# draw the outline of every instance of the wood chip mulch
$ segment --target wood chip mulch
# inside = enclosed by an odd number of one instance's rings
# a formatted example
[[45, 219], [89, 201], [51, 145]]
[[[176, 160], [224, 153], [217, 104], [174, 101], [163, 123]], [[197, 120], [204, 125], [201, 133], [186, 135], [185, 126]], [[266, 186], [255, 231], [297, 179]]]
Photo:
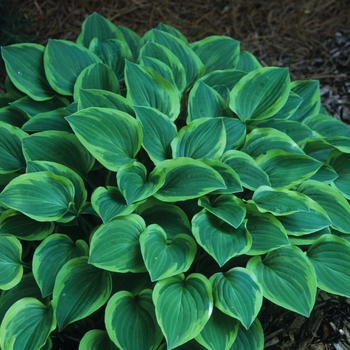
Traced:
[[[320, 80], [322, 101], [329, 113], [336, 118], [350, 125], [350, 0], [344, 0], [193, 0], [60, 0], [0, 0], [0, 46], [16, 42], [30, 41], [45, 44], [49, 38], [75, 40], [80, 31], [82, 21], [91, 13], [97, 12], [110, 20], [117, 25], [127, 26], [141, 35], [161, 22], [168, 24], [177, 28], [192, 42], [211, 35], [226, 35], [241, 41], [241, 48], [252, 52], [263, 65], [289, 67], [292, 80], [316, 79]], [[279, 349], [350, 350], [350, 299], [334, 296], [324, 292], [319, 292], [314, 310], [309, 319], [265, 301], [260, 317], [264, 328], [266, 339], [265, 348], [269, 350]], [[3, 91], [5, 72], [0, 70], [0, 92]]]

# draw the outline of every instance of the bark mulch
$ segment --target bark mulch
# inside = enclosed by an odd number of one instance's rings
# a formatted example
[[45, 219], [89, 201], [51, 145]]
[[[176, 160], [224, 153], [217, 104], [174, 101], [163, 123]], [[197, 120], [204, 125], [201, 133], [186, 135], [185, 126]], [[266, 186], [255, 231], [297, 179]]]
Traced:
[[[339, 119], [350, 125], [350, 0], [214, 0], [77, 0], [0, 0], [0, 45], [28, 41], [45, 44], [49, 38], [75, 40], [80, 31], [82, 21], [91, 13], [97, 12], [109, 19], [115, 24], [129, 27], [141, 35], [161, 22], [168, 24], [177, 28], [192, 42], [211, 35], [226, 35], [241, 41], [241, 48], [255, 54], [263, 65], [289, 67], [292, 80], [307, 79], [320, 79], [322, 101], [329, 113]], [[319, 291], [315, 307], [310, 317], [306, 318], [265, 301], [260, 317], [265, 331], [266, 349], [321, 350], [325, 349], [350, 350], [350, 299], [335, 296]], [[0, 91], [3, 90], [4, 70], [0, 74]]]

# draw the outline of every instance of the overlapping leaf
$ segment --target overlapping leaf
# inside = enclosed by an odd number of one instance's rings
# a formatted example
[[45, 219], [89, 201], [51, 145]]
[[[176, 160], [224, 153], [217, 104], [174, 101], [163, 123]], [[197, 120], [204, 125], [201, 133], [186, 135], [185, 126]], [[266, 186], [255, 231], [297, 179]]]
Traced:
[[288, 99], [290, 86], [290, 80], [288, 70], [284, 68], [270, 67], [264, 67], [249, 73], [240, 80], [233, 88], [230, 95], [230, 102], [229, 106], [238, 116], [242, 121], [258, 119], [265, 119], [271, 117], [281, 109]]
[[224, 273], [219, 272], [210, 277], [210, 281], [212, 285], [215, 305], [218, 308], [224, 313], [239, 320], [246, 329], [249, 329], [261, 308], [263, 299], [262, 290], [253, 273], [244, 268], [236, 267]]
[[251, 258], [246, 267], [254, 273], [258, 281], [262, 286], [264, 297], [276, 304], [305, 316], [308, 317], [310, 314], [315, 302], [317, 286], [317, 280], [314, 268], [310, 262], [301, 250], [294, 246], [285, 246], [268, 253], [263, 259], [259, 256]]
[[165, 183], [155, 195], [156, 198], [167, 202], [175, 202], [179, 200], [185, 200], [199, 197], [218, 189], [225, 189], [226, 187], [223, 179], [219, 173], [212, 168], [197, 160], [186, 157], [183, 157], [170, 160], [163, 161], [156, 166], [163, 171], [165, 175]]
[[53, 293], [53, 303], [57, 309], [55, 313], [58, 327], [60, 331], [73, 322], [85, 318], [104, 305], [110, 296], [112, 288], [111, 277], [109, 272], [96, 268], [88, 263], [88, 257], [83, 256], [71, 259], [61, 268], [56, 278]]
[[193, 238], [187, 234], [178, 234], [172, 239], [170, 243], [167, 243], [167, 236], [164, 230], [158, 225], [153, 224], [147, 227], [140, 236], [140, 241], [141, 251], [145, 265], [150, 275], [152, 281], [160, 280], [166, 278], [185, 272], [190, 268], [197, 252], [197, 245]]
[[247, 252], [250, 248], [252, 242], [251, 237], [243, 222], [238, 228], [235, 228], [229, 224], [228, 224], [206, 210], [203, 210], [194, 216], [192, 220], [192, 228], [193, 234], [198, 244], [210, 255], [214, 258], [220, 267], [222, 266], [233, 257], [241, 255]]
[[211, 286], [207, 278], [202, 275], [194, 272], [186, 277], [182, 274], [165, 279], [160, 281], [155, 285], [152, 296], [155, 307], [157, 320], [166, 339], [167, 343], [167, 349], [172, 349], [177, 347], [196, 337], [202, 330], [212, 314], [213, 305], [212, 290]]
[[54, 309], [52, 304], [46, 306], [36, 299], [29, 297], [27, 298], [22, 298], [11, 306], [5, 315], [0, 327], [0, 345], [2, 349], [12, 350], [21, 349], [41, 349], [45, 344], [49, 335], [56, 327], [56, 320], [54, 316]]
[[141, 146], [142, 132], [139, 123], [133, 117], [126, 113], [109, 108], [99, 108], [91, 107], [79, 111], [66, 118], [80, 141], [93, 156], [103, 165], [108, 169], [116, 172], [120, 167], [133, 161]]
[[78, 350], [98, 350], [102, 349], [107, 350], [118, 350], [117, 346], [111, 341], [109, 337], [107, 332], [104, 330], [97, 329], [93, 329], [84, 334], [84, 335], [79, 344], [79, 346]]
[[[23, 43], [21, 44], [15, 44], [4, 47], [1, 48], [1, 53], [6, 66], [6, 71], [11, 80], [16, 87], [17, 88], [35, 100], [40, 101], [47, 100], [53, 97], [55, 93], [52, 89], [47, 80], [45, 74], [43, 62], [44, 52], [45, 48], [41, 45], [30, 43]], [[24, 56], [26, 59], [22, 60]]]
[[[94, 233], [91, 240], [90, 246], [89, 263], [99, 268], [110, 271], [117, 272], [144, 272], [145, 268], [141, 253], [139, 241], [140, 234], [144, 231], [146, 227], [143, 219], [135, 213], [124, 217], [118, 217], [107, 223], [100, 226]], [[109, 248], [113, 245], [113, 249]]]
[[105, 315], [105, 323], [108, 334], [112, 341], [121, 349], [136, 349], [153, 350], [157, 349], [163, 337], [163, 335], [156, 320], [155, 311], [152, 299], [152, 290], [144, 290], [136, 297], [129, 292], [125, 291], [121, 291], [113, 295], [107, 305]]
[[88, 255], [88, 247], [85, 241], [79, 240], [75, 243], [66, 235], [56, 233], [46, 238], [36, 249], [33, 256], [33, 273], [40, 289], [43, 297], [45, 297], [53, 292], [56, 276], [63, 265], [68, 261], [74, 258]]

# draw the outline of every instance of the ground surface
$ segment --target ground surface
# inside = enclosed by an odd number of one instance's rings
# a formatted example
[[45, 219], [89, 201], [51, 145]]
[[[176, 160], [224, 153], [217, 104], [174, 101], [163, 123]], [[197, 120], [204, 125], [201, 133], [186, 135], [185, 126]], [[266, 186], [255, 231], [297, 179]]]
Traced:
[[[127, 26], [141, 35], [161, 22], [174, 26], [178, 29], [191, 41], [199, 40], [210, 35], [227, 35], [241, 41], [241, 47], [253, 53], [264, 65], [289, 67], [292, 80], [307, 79], [320, 79], [322, 100], [324, 105], [330, 114], [348, 124], [350, 123], [350, 0], [209, 0], [117, 0], [0, 0], [0, 46], [15, 42], [32, 41], [45, 44], [49, 38], [75, 40], [80, 30], [81, 24], [87, 15], [95, 11], [119, 25]], [[315, 350], [330, 349], [350, 349], [350, 299], [338, 297], [321, 292], [318, 296], [316, 305], [309, 319], [302, 317], [266, 302], [260, 315], [265, 331], [267, 349], [311, 349]], [[0, 72], [0, 91], [3, 90], [4, 72]], [[61, 350], [69, 349], [62, 344]]]

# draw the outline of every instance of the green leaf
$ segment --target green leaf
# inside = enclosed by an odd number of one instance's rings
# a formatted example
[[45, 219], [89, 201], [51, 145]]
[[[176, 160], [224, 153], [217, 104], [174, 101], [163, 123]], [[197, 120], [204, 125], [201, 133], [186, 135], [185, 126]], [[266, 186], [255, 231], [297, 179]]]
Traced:
[[78, 106], [78, 110], [84, 109], [90, 107], [96, 107], [117, 109], [117, 110], [128, 113], [132, 116], [135, 116], [134, 108], [131, 102], [122, 96], [109, 91], [94, 89], [80, 89], [79, 94]]
[[13, 173], [25, 168], [25, 160], [22, 151], [22, 139], [29, 135], [17, 127], [8, 124], [0, 121], [0, 174], [6, 174]]
[[143, 45], [140, 51], [140, 58], [145, 57], [154, 58], [159, 60], [168, 66], [171, 70], [173, 74], [173, 78], [176, 86], [180, 92], [184, 91], [186, 87], [186, 76], [184, 68], [180, 61], [173, 52], [164, 46], [153, 42], [149, 41], [144, 45]]
[[[139, 216], [135, 214], [116, 218], [106, 224], [102, 224], [93, 234], [90, 245], [89, 263], [101, 269], [110, 271], [123, 273], [128, 272], [144, 272], [145, 268], [141, 253], [139, 241], [140, 234], [145, 230], [146, 226], [144, 220]], [[113, 249], [109, 248], [113, 245]]]
[[246, 75], [246, 73], [240, 70], [234, 69], [227, 69], [223, 70], [216, 70], [212, 72], [206, 74], [201, 77], [200, 76], [199, 82], [200, 81], [211, 87], [224, 86], [228, 88], [230, 90], [232, 90], [235, 85], [237, 84], [240, 79]]
[[223, 154], [220, 160], [225, 164], [229, 165], [238, 175], [243, 186], [251, 190], [256, 190], [259, 186], [264, 185], [271, 186], [269, 178], [267, 174], [258, 164], [252, 157], [245, 153], [241, 151], [235, 150], [230, 150]]
[[177, 57], [184, 68], [186, 76], [186, 89], [193, 85], [196, 80], [203, 74], [205, 68], [203, 64], [199, 58], [184, 41], [173, 35], [163, 31], [156, 29], [152, 29], [149, 33], [147, 39], [151, 41], [164, 46], [172, 52]]
[[302, 121], [307, 117], [316, 114], [318, 114], [321, 106], [319, 82], [318, 80], [298, 80], [291, 83], [290, 87], [292, 92], [296, 93], [298, 95], [302, 98], [302, 102], [294, 114], [290, 118], [291, 120]]
[[168, 65], [156, 58], [144, 56], [139, 57], [139, 65], [142, 66], [150, 68], [157, 72], [158, 74], [169, 82], [174, 86], [176, 86], [174, 75], [172, 71]]
[[69, 211], [74, 200], [75, 191], [72, 182], [65, 177], [56, 175], [51, 172], [45, 171], [20, 175], [11, 181], [5, 188], [0, 195], [0, 203], [8, 207], [16, 210], [24, 214], [37, 221], [56, 221], [60, 219]]
[[252, 238], [252, 244], [250, 250], [245, 254], [250, 255], [260, 255], [265, 254], [270, 251], [274, 250], [280, 247], [290, 244], [286, 231], [284, 227], [276, 217], [269, 213], [261, 213], [256, 207], [256, 206], [250, 203], [246, 203], [247, 209], [247, 216], [246, 214], [247, 221], [246, 226]]
[[53, 232], [54, 228], [54, 223], [50, 222], [39, 222], [30, 218], [22, 213], [10, 209], [5, 211], [4, 211], [0, 217], [0, 234], [10, 234], [22, 240], [27, 241], [41, 241]]
[[159, 225], [153, 224], [145, 229], [140, 236], [140, 241], [141, 251], [145, 265], [150, 275], [152, 282], [173, 276], [187, 271], [191, 267], [197, 251], [197, 245], [193, 238], [187, 234], [178, 234], [172, 239], [170, 243], [167, 243], [167, 236], [164, 230]]
[[238, 148], [244, 143], [246, 135], [246, 128], [245, 124], [241, 121], [237, 119], [233, 118], [223, 117], [222, 120], [223, 121], [226, 132], [226, 143], [225, 152], [229, 150], [236, 149]]
[[24, 154], [27, 162], [34, 161], [46, 161], [59, 163], [66, 166], [83, 177], [90, 171], [96, 161], [79, 141], [75, 135], [67, 132], [59, 131], [44, 131], [42, 132], [36, 133], [25, 138], [22, 142]]
[[14, 287], [8, 290], [2, 291], [0, 299], [0, 325], [8, 309], [17, 301], [25, 297], [33, 297], [42, 301], [41, 298], [41, 293], [39, 288], [34, 278], [32, 272], [24, 275], [19, 283]]
[[95, 54], [101, 59], [103, 63], [110, 67], [113, 73], [113, 76], [116, 76], [118, 80], [123, 80], [124, 76], [125, 60], [132, 60], [132, 54], [127, 44], [120, 40], [114, 39], [105, 40], [101, 40], [96, 37], [91, 40], [89, 47], [89, 50]]
[[92, 39], [97, 38], [100, 40], [117, 39], [121, 38], [121, 34], [116, 26], [110, 21], [104, 17], [95, 12], [87, 17], [82, 24], [82, 29], [77, 39], [77, 44], [80, 44], [88, 48]]
[[55, 281], [52, 301], [56, 308], [56, 317], [58, 326], [60, 331], [66, 327], [67, 325], [84, 318], [88, 316], [105, 304], [111, 293], [112, 286], [110, 273], [88, 264], [88, 257], [82, 256], [70, 260], [60, 269]]
[[127, 97], [134, 105], [154, 107], [164, 114], [168, 115], [171, 120], [175, 120], [178, 116], [180, 111], [180, 98], [181, 96], [179, 90], [173, 85], [151, 68], [139, 66], [139, 65], [126, 61], [125, 72], [125, 82], [127, 89]]
[[299, 212], [284, 216], [278, 218], [286, 230], [288, 235], [298, 236], [302, 236], [307, 234], [311, 234], [315, 232], [325, 228], [332, 224], [326, 212], [317, 202], [306, 196], [304, 196], [308, 198], [308, 203], [309, 211]]
[[350, 243], [334, 235], [324, 235], [314, 242], [308, 250], [307, 252], [307, 256], [313, 265], [316, 272], [318, 287], [327, 292], [349, 298], [350, 292]]
[[264, 67], [247, 74], [235, 85], [230, 94], [230, 102], [229, 106], [238, 116], [242, 121], [258, 119], [265, 119], [270, 117], [277, 113], [283, 106], [286, 102], [289, 96], [290, 80], [287, 68], [268, 67]]
[[188, 44], [188, 41], [186, 37], [177, 29], [169, 25], [163, 23], [159, 23], [156, 29], [161, 31], [164, 32], [168, 33], [184, 42], [186, 44]]
[[16, 286], [21, 280], [23, 275], [22, 252], [22, 246], [19, 240], [15, 237], [11, 235], [7, 234], [0, 234], [0, 268], [1, 272], [0, 281], [0, 290], [8, 290]]
[[155, 306], [157, 320], [167, 341], [167, 349], [172, 349], [177, 347], [196, 337], [200, 333], [211, 316], [213, 307], [212, 291], [210, 283], [207, 278], [200, 274], [194, 273], [186, 277], [182, 274], [159, 281], [155, 286], [153, 292], [153, 302]]
[[188, 102], [188, 109], [187, 120], [186, 120], [188, 124], [193, 121], [197, 119], [206, 118], [215, 118], [221, 116], [226, 116], [228, 115], [226, 102], [220, 94], [213, 88], [204, 83], [202, 80], [198, 80], [190, 92]]
[[79, 140], [94, 157], [104, 166], [108, 169], [116, 172], [120, 167], [133, 161], [141, 146], [142, 132], [139, 123], [131, 116], [127, 113], [109, 108], [101, 108], [91, 107], [79, 111], [66, 118]]
[[8, 124], [14, 126], [21, 128], [23, 124], [27, 121], [29, 117], [28, 116], [24, 111], [10, 105], [8, 105], [5, 107], [0, 108], [0, 121]]
[[35, 100], [40, 101], [47, 100], [53, 97], [55, 93], [50, 86], [46, 78], [43, 64], [44, 50], [45, 49], [42, 45], [25, 43], [15, 44], [1, 48], [1, 53], [6, 67], [6, 71], [12, 82], [19, 90], [25, 93]]
[[342, 195], [338, 190], [327, 185], [313, 180], [308, 180], [303, 183], [298, 189], [298, 191], [306, 195], [315, 201], [324, 209], [328, 216], [331, 221], [331, 227], [341, 232], [346, 233], [350, 233], [350, 204]]
[[235, 69], [243, 71], [248, 73], [255, 70], [262, 68], [262, 66], [255, 56], [249, 52], [247, 51], [241, 51], [239, 55], [239, 59], [237, 64], [236, 65]]
[[170, 242], [174, 239], [177, 234], [192, 234], [191, 230], [191, 226], [188, 218], [185, 212], [175, 204], [166, 203], [159, 201], [154, 198], [149, 198], [146, 202], [137, 208], [136, 213], [140, 215], [145, 221], [147, 226], [152, 224], [156, 224], [160, 226], [165, 232], [167, 236], [168, 242]]
[[74, 243], [67, 235], [61, 234], [53, 234], [46, 238], [35, 250], [32, 263], [34, 276], [41, 291], [43, 297], [50, 295], [53, 291], [56, 277], [62, 266], [71, 259], [88, 255], [88, 247], [85, 241], [79, 240]]
[[295, 236], [289, 235], [288, 238], [291, 244], [298, 246], [309, 246], [311, 245], [318, 239], [322, 236], [331, 234], [331, 230], [329, 226], [325, 228], [320, 230], [312, 233], [300, 236]]
[[278, 305], [307, 317], [309, 316], [314, 305], [317, 288], [317, 284], [315, 271], [312, 265], [303, 252], [298, 248], [294, 246], [285, 246], [268, 253], [263, 259], [259, 256], [251, 258], [247, 265], [247, 269], [251, 270], [255, 275], [259, 283], [262, 285], [264, 297]]
[[214, 307], [213, 312], [210, 318], [201, 332], [195, 339], [198, 342], [203, 345], [206, 349], [215, 350], [217, 349], [228, 350], [230, 349], [237, 335], [239, 326], [239, 321], [221, 312], [218, 308]]
[[54, 315], [54, 310], [52, 305], [46, 306], [36, 299], [28, 297], [29, 298], [22, 298], [11, 306], [5, 315], [0, 327], [0, 345], [2, 349], [10, 350], [29, 349], [41, 349], [45, 344], [50, 334], [56, 327], [56, 321]]
[[168, 160], [159, 163], [156, 167], [165, 173], [165, 182], [162, 188], [154, 195], [157, 199], [168, 202], [175, 202], [181, 200], [186, 200], [199, 197], [218, 189], [226, 188], [224, 181], [219, 173], [209, 166], [200, 161], [185, 157]]
[[252, 242], [251, 237], [243, 222], [237, 229], [205, 210], [203, 210], [196, 214], [192, 219], [192, 228], [193, 234], [197, 242], [207, 253], [213, 257], [220, 267], [221, 267], [232, 258], [243, 254], [249, 251]]
[[99, 89], [109, 91], [115, 93], [119, 93], [119, 82], [116, 76], [111, 67], [103, 63], [94, 63], [85, 68], [79, 75], [74, 85], [74, 100], [78, 100], [79, 94], [79, 89]]
[[283, 132], [276, 130], [272, 128], [260, 128], [253, 129], [246, 137], [246, 141], [242, 151], [248, 153], [251, 157], [255, 158], [266, 153], [271, 150], [282, 150], [288, 153], [293, 154], [304, 154], [300, 147], [287, 135]]
[[246, 329], [248, 329], [254, 321], [261, 308], [263, 299], [262, 290], [257, 281], [253, 273], [244, 268], [238, 267], [231, 269], [225, 273], [219, 272], [210, 277], [210, 281], [212, 285], [215, 306], [225, 314], [239, 320]]
[[257, 164], [267, 173], [272, 187], [276, 189], [289, 189], [298, 184], [299, 184], [310, 177], [315, 174], [322, 165], [322, 163], [309, 156], [301, 154], [293, 154], [278, 150], [272, 150], [263, 155], [259, 156], [256, 160]]
[[261, 213], [269, 212], [276, 216], [284, 215], [288, 215], [299, 212], [309, 212], [310, 210], [309, 198], [301, 193], [289, 190], [277, 190], [273, 188], [266, 186], [260, 186], [254, 193], [252, 199]]
[[171, 143], [173, 158], [184, 157], [189, 157], [194, 159], [207, 158], [219, 158], [224, 151], [226, 144], [226, 135], [225, 128], [221, 119], [219, 118], [199, 118], [201, 119], [195, 120], [188, 125], [183, 127]]
[[171, 142], [177, 134], [177, 129], [174, 123], [170, 120], [168, 116], [159, 111], [155, 108], [142, 106], [135, 106], [136, 116], [141, 125], [143, 134], [142, 145], [147, 152], [152, 161], [156, 164], [172, 157]]
[[32, 117], [40, 113], [47, 112], [60, 108], [68, 107], [69, 102], [67, 99], [61, 96], [56, 96], [49, 100], [41, 101], [36, 101], [32, 99], [28, 96], [24, 96], [17, 100], [8, 104], [19, 109], [25, 112], [27, 116]]
[[118, 350], [117, 346], [111, 341], [106, 331], [102, 330], [93, 329], [84, 334], [83, 338], [80, 341], [78, 350], [98, 350], [102, 349], [107, 350]]
[[292, 91], [290, 91], [289, 96], [286, 102], [282, 108], [275, 114], [273, 116], [274, 119], [285, 120], [290, 118], [297, 110], [303, 101], [303, 100], [299, 95]]
[[128, 45], [132, 54], [133, 61], [136, 61], [139, 55], [139, 48], [140, 36], [132, 30], [124, 26], [119, 26], [117, 27], [120, 33], [121, 33], [124, 40]]
[[310, 138], [313, 134], [311, 129], [306, 125], [296, 121], [280, 119], [275, 119], [274, 115], [273, 118], [257, 122], [257, 126], [260, 128], [272, 128], [282, 132], [284, 134], [288, 135], [294, 142], [299, 143], [304, 143], [306, 139]]
[[239, 60], [240, 52], [240, 42], [236, 40], [226, 36], [218, 36], [214, 35], [201, 40], [195, 42], [191, 44], [191, 47], [201, 60], [204, 64], [206, 73], [220, 69], [230, 69], [235, 68]]
[[346, 154], [342, 153], [336, 150], [329, 154], [328, 160], [329, 164], [336, 172], [338, 176], [333, 182], [332, 185], [340, 191], [346, 199], [350, 200], [350, 154]]
[[243, 190], [241, 181], [238, 175], [229, 165], [225, 164], [219, 160], [207, 159], [200, 159], [203, 163], [211, 167], [220, 174], [223, 179], [225, 183], [226, 188], [223, 188], [213, 191], [212, 194], [230, 194], [240, 192], [244, 191]]
[[74, 209], [77, 215], [81, 212], [86, 202], [87, 196], [87, 192], [85, 188], [85, 185], [82, 178], [75, 172], [66, 166], [58, 163], [53, 162], [37, 161], [27, 162], [27, 173], [45, 171], [49, 171], [57, 175], [62, 176], [66, 178], [71, 181], [74, 187]]
[[158, 189], [162, 187], [165, 181], [165, 176], [163, 172], [156, 168], [148, 176], [146, 167], [140, 162], [134, 161], [135, 162], [122, 166], [118, 171], [117, 176], [117, 180], [118, 186], [126, 200], [127, 204], [129, 205], [133, 203], [150, 197], [158, 191]]
[[318, 134], [324, 137], [337, 137], [341, 136], [345, 137], [350, 138], [350, 131], [346, 124], [338, 120], [327, 115], [319, 114], [311, 115], [303, 120], [303, 124], [307, 125], [311, 129]]
[[63, 40], [49, 39], [49, 40], [44, 53], [44, 66], [47, 79], [53, 89], [60, 94], [65, 95], [72, 96], [74, 91], [74, 85], [80, 73], [87, 67], [92, 64], [102, 62], [97, 56], [87, 49], [70, 41]]
[[240, 325], [235, 341], [230, 349], [231, 350], [264, 350], [264, 334], [263, 327], [257, 317], [254, 322], [248, 330], [245, 329], [243, 325]]
[[116, 187], [109, 186], [106, 188], [102, 187], [98, 187], [92, 194], [91, 203], [94, 209], [102, 219], [103, 223], [107, 223], [114, 218], [131, 214], [139, 204], [134, 204], [128, 205], [123, 195], [120, 190]]
[[204, 208], [209, 212], [227, 223], [235, 228], [237, 228], [242, 224], [245, 217], [246, 211], [245, 205], [242, 200], [231, 194], [227, 195], [221, 195], [217, 197], [212, 201], [206, 196], [200, 197], [198, 201], [198, 205]]
[[152, 290], [146, 289], [136, 297], [128, 291], [121, 291], [113, 295], [108, 302], [105, 313], [105, 322], [108, 335], [115, 344], [122, 349], [156, 350], [161, 342], [163, 335], [157, 323], [154, 307], [152, 300]]
[[37, 114], [24, 123], [21, 130], [28, 132], [36, 132], [53, 130], [71, 132], [71, 129], [68, 123], [64, 118], [71, 114], [66, 108], [58, 108], [58, 109], [51, 111]]

